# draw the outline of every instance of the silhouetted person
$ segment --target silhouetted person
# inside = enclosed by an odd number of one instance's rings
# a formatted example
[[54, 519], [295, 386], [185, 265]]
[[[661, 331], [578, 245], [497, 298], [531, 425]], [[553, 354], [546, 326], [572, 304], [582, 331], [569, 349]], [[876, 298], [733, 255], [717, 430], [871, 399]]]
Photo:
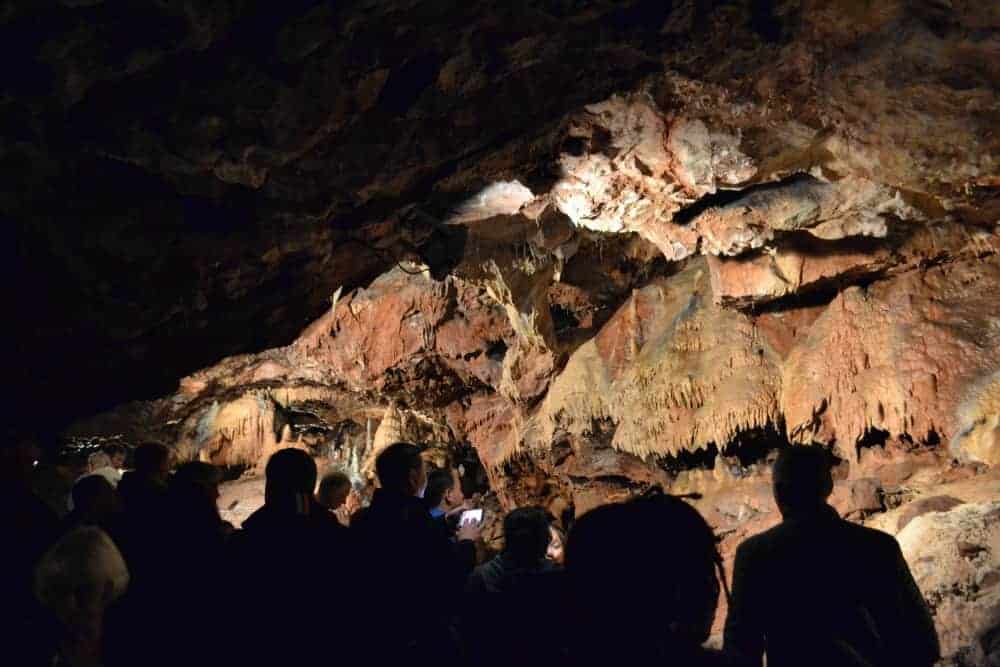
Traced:
[[80, 455], [66, 452], [51, 452], [47, 460], [43, 459], [34, 469], [32, 473], [32, 486], [34, 493], [46, 503], [58, 517], [63, 518], [69, 513], [72, 503], [70, 497], [73, 486], [80, 477], [87, 474], [88, 468], [86, 459]]
[[232, 525], [222, 520], [218, 507], [218, 500], [220, 496], [219, 486], [222, 480], [222, 472], [215, 466], [204, 462], [192, 461], [180, 465], [171, 477], [168, 483], [167, 497], [170, 519], [177, 525], [204, 531], [206, 537], [213, 540], [226, 537], [233, 529]]
[[214, 565], [222, 566], [222, 546], [234, 528], [222, 519], [217, 505], [221, 472], [213, 465], [202, 462], [189, 462], [179, 466], [170, 479], [166, 496], [167, 510], [164, 527], [169, 534], [172, 548], [180, 556], [186, 551], [196, 551], [204, 555], [197, 564], [197, 572], [212, 571]]
[[780, 525], [745, 541], [736, 552], [733, 595], [725, 630], [725, 649], [749, 665], [759, 665], [765, 652], [769, 667], [812, 665], [905, 665], [915, 667], [933, 664], [939, 652], [935, 629], [929, 611], [910, 573], [895, 539], [887, 534], [842, 520], [826, 502], [834, 487], [828, 453], [817, 447], [796, 446], [782, 451], [773, 466], [774, 497], [784, 520]]
[[564, 594], [561, 568], [545, 557], [550, 540], [549, 516], [539, 507], [526, 507], [513, 510], [503, 519], [504, 545], [502, 553], [475, 569], [468, 579], [462, 626], [462, 633], [470, 663], [477, 665], [552, 664], [562, 659], [560, 625], [564, 615], [562, 601]]
[[68, 514], [64, 521], [64, 530], [68, 531], [83, 526], [94, 526], [102, 528], [113, 540], [120, 529], [122, 505], [115, 488], [103, 475], [91, 474], [80, 478], [72, 488], [73, 511]]
[[[130, 567], [135, 564], [133, 582], [125, 596], [108, 612], [108, 662], [112, 667], [138, 664], [153, 665], [173, 665], [207, 660], [205, 633], [220, 624], [222, 598], [229, 592], [225, 585], [227, 572], [225, 538], [232, 528], [220, 518], [216, 502], [221, 476], [217, 468], [206, 463], [191, 462], [180, 465], [155, 501], [160, 507], [153, 512], [145, 505], [133, 506], [127, 520], [124, 543], [129, 547], [124, 552]], [[177, 624], [177, 619], [184, 619], [185, 631], [175, 633], [167, 643], [161, 642], [162, 628]]]
[[657, 495], [596, 508], [583, 516], [573, 525], [566, 547], [566, 570], [573, 627], [570, 664], [621, 665], [633, 664], [701, 666], [725, 664], [724, 657], [701, 647], [708, 638], [717, 607], [720, 588], [716, 572], [718, 559], [713, 532], [699, 513], [684, 501], [671, 496]]
[[232, 663], [260, 664], [270, 660], [277, 664], [313, 664], [327, 656], [328, 642], [334, 638], [345, 651], [352, 648], [354, 630], [350, 627], [352, 606], [333, 604], [335, 600], [354, 600], [356, 593], [351, 587], [355, 583], [357, 565], [349, 533], [314, 497], [317, 478], [316, 464], [305, 451], [289, 448], [274, 453], [266, 465], [265, 504], [242, 523], [242, 529], [229, 539], [234, 561], [230, 565], [233, 584], [227, 597], [234, 605], [227, 615], [235, 624], [234, 635], [239, 636], [238, 657], [226, 658]]
[[[68, 531], [42, 557], [35, 571], [34, 590], [37, 598], [53, 616], [53, 646], [56, 657], [52, 664], [80, 666], [100, 665], [104, 663], [105, 625], [105, 613], [109, 606], [125, 592], [129, 582], [129, 574], [123, 558], [111, 539], [98, 526], [84, 525]], [[98, 476], [103, 484], [109, 482]], [[144, 661], [133, 664], [150, 664]]]
[[417, 447], [408, 443], [396, 443], [385, 449], [376, 460], [376, 472], [381, 486], [375, 492], [370, 506], [354, 516], [351, 528], [361, 539], [373, 604], [372, 617], [380, 619], [371, 640], [374, 663], [441, 664], [455, 658], [457, 648], [451, 629], [452, 616], [457, 614], [458, 596], [475, 561], [474, 539], [478, 539], [479, 525], [466, 526], [459, 533], [459, 541], [453, 544], [431, 517], [422, 497], [427, 481], [425, 466]]
[[557, 566], [545, 557], [551, 538], [548, 518], [543, 509], [536, 507], [526, 507], [513, 510], [504, 518], [504, 547], [501, 553], [488, 562], [476, 568], [469, 578], [466, 591], [473, 592], [502, 593], [530, 589], [539, 575], [558, 571]]
[[155, 596], [154, 590], [160, 583], [159, 572], [162, 568], [164, 556], [162, 547], [163, 535], [162, 525], [166, 515], [166, 496], [171, 454], [166, 446], [156, 443], [146, 443], [136, 448], [134, 456], [134, 469], [125, 473], [117, 487], [124, 508], [120, 532], [115, 539], [127, 563], [131, 577], [130, 589], [122, 601], [124, 605], [138, 603], [138, 599]]
[[40, 456], [42, 450], [34, 440], [10, 437], [0, 441], [0, 523], [4, 528], [3, 546], [0, 551], [0, 636], [5, 656], [18, 656], [16, 663], [27, 665], [41, 664], [48, 659], [47, 629], [45, 618], [32, 593], [33, 570], [40, 557], [59, 535], [58, 516], [31, 490], [31, 478], [35, 462]]
[[146, 443], [137, 447], [134, 453], [134, 469], [124, 473], [118, 485], [127, 513], [134, 514], [157, 513], [161, 511], [169, 477], [171, 452], [167, 447], [158, 443]]

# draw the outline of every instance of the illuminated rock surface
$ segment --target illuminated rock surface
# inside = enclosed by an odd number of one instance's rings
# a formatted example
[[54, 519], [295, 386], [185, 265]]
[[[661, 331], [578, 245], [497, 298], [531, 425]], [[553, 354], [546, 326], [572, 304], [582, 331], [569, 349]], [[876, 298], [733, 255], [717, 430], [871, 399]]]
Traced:
[[[989, 653], [991, 540], [991, 467], [1000, 463], [1000, 265], [997, 226], [1000, 221], [1000, 6], [967, 0], [728, 2], [367, 2], [344, 5], [296, 0], [283, 3], [153, 3], [124, 11], [118, 3], [7, 3], [0, 8], [0, 32], [14, 76], [2, 92], [0, 211], [15, 231], [14, 260], [6, 263], [14, 357], [12, 414], [81, 437], [166, 441], [182, 456], [253, 470], [277, 447], [298, 446], [365, 479], [378, 448], [399, 437], [426, 443], [428, 459], [462, 461], [486, 480], [503, 508], [532, 502], [565, 517], [659, 484], [674, 492], [703, 494], [697, 504], [720, 533], [727, 558], [741, 539], [776, 522], [767, 469], [776, 449], [791, 442], [822, 441], [843, 459], [833, 503], [851, 519], [878, 522], [905, 511], [918, 516], [897, 531], [916, 572], [927, 555], [949, 567], [917, 575], [928, 595], [975, 579], [981, 590], [957, 601], [942, 593], [935, 609], [950, 660], [975, 664]], [[973, 534], [986, 549], [970, 560], [943, 555], [947, 540]], [[237, 520], [260, 489], [241, 479], [230, 515]], [[947, 489], [980, 483], [985, 495], [970, 499]]]

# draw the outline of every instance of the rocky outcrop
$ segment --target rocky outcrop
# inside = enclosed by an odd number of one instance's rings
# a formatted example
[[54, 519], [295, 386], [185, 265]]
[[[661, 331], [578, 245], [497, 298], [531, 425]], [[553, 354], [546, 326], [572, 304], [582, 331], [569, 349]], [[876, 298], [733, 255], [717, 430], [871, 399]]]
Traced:
[[884, 430], [895, 436], [906, 434], [916, 440], [949, 439], [961, 432], [959, 409], [963, 397], [993, 375], [998, 342], [992, 321], [996, 291], [985, 287], [999, 278], [1000, 262], [994, 257], [984, 260], [970, 260], [908, 274], [864, 288], [852, 287], [840, 293], [812, 325], [808, 335], [790, 354], [784, 366], [783, 410], [791, 438], [846, 444], [845, 452], [870, 429]]
[[[10, 308], [19, 315], [13, 341], [25, 362], [14, 380], [21, 414], [52, 415], [48, 396], [70, 394], [84, 377], [92, 390], [59, 408], [59, 423], [130, 398], [163, 395], [178, 378], [227, 356], [287, 344], [326, 308], [330, 293], [366, 284], [402, 259], [426, 261], [440, 280], [456, 260], [450, 227], [526, 210], [533, 216], [549, 202], [584, 230], [639, 232], [672, 261], [694, 254], [779, 253], [801, 233], [824, 239], [888, 239], [900, 223], [944, 220], [992, 228], [1000, 212], [996, 155], [996, 11], [979, 3], [900, 0], [879, 3], [767, 2], [534, 2], [515, 8], [488, 3], [386, 2], [342, 6], [310, 0], [265, 5], [219, 1], [201, 3], [6, 3], [0, 13], [0, 42], [10, 45], [0, 157], [9, 168], [0, 203], [18, 238], [7, 281], [19, 285]], [[789, 290], [777, 287], [734, 294], [744, 301]]]
[[[905, 532], [977, 533], [991, 498], [952, 525], [969, 500], [938, 488], [1000, 462], [996, 310], [1000, 200], [997, 8], [966, 0], [654, 2], [486, 2], [201, 3], [8, 3], [0, 9], [0, 39], [15, 77], [1, 94], [0, 158], [10, 175], [0, 192], [0, 213], [16, 233], [5, 281], [13, 286], [14, 413], [32, 425], [74, 423], [69, 436], [170, 442], [183, 457], [254, 468], [278, 447], [299, 446], [364, 478], [379, 448], [400, 437], [422, 442], [433, 461], [477, 460], [503, 508], [538, 502], [561, 518], [656, 486], [693, 495], [731, 553], [740, 539], [776, 520], [768, 489], [768, 462], [778, 447], [820, 441], [842, 457], [834, 502], [845, 517], [870, 522], [909, 506]], [[965, 599], [939, 618], [953, 653], [988, 651], [986, 607]], [[926, 580], [928, 595], [946, 585]]]
[[594, 421], [608, 419], [616, 425], [612, 442], [614, 448], [643, 457], [693, 451], [731, 440], [737, 432], [762, 427], [778, 419], [779, 374], [776, 355], [747, 317], [712, 304], [709, 278], [705, 262], [695, 262], [672, 278], [656, 281], [635, 292], [598, 334], [576, 351], [552, 386], [524, 435], [527, 448], [548, 447], [559, 429], [579, 436], [590, 430]]
[[943, 655], [955, 664], [964, 665], [990, 664], [1000, 656], [1000, 639], [997, 635], [997, 627], [1000, 622], [1000, 561], [997, 556], [1000, 551], [1000, 501], [980, 504], [963, 504], [944, 512], [933, 512], [914, 518], [897, 536], [917, 582], [932, 608], [939, 631]]

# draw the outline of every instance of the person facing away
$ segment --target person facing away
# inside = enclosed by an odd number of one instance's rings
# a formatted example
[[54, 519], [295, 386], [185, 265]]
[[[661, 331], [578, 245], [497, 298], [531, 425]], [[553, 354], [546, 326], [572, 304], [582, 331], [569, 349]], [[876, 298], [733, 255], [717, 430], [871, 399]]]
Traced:
[[118, 531], [122, 505], [116, 489], [104, 476], [97, 474], [90, 474], [82, 477], [74, 484], [71, 493], [74, 508], [63, 520], [64, 532], [82, 526], [96, 526], [102, 528], [113, 540]]
[[23, 665], [46, 664], [48, 657], [45, 646], [47, 634], [45, 615], [35, 599], [32, 589], [34, 567], [45, 551], [59, 537], [59, 521], [56, 515], [31, 488], [32, 475], [36, 461], [41, 457], [41, 448], [36, 440], [11, 433], [0, 439], [0, 521], [5, 528], [4, 548], [0, 550], [0, 619], [0, 635], [6, 655], [17, 656]]
[[357, 598], [351, 587], [357, 566], [350, 534], [314, 497], [318, 472], [314, 461], [303, 449], [287, 448], [272, 454], [265, 467], [265, 504], [243, 522], [242, 529], [230, 537], [229, 592], [221, 596], [232, 608], [223, 614], [234, 626], [232, 635], [246, 637], [234, 649], [238, 657], [226, 656], [225, 664], [261, 664], [270, 660], [277, 664], [318, 664], [319, 658], [326, 658], [326, 637], [339, 637], [346, 648], [354, 631], [348, 626], [350, 605], [328, 605], [329, 600]]
[[845, 521], [826, 503], [833, 489], [830, 455], [818, 446], [796, 446], [781, 451], [773, 467], [774, 498], [784, 521], [779, 525], [742, 543], [735, 554], [733, 597], [725, 627], [725, 650], [749, 665], [760, 665], [766, 652], [768, 667], [782, 667], [794, 665], [857, 666], [905, 665], [915, 667], [934, 664], [939, 655], [938, 639], [929, 610], [913, 579], [896, 540], [888, 534]]
[[[468, 579], [463, 609], [461, 632], [471, 664], [487, 666], [521, 664], [557, 664], [562, 660], [560, 623], [564, 617], [561, 603], [563, 596], [561, 569], [545, 556], [550, 541], [549, 518], [540, 507], [524, 507], [513, 510], [505, 516], [503, 523], [504, 544], [502, 552], [491, 560], [475, 569]], [[503, 629], [503, 641], [497, 642], [495, 638], [498, 627]], [[498, 592], [503, 595], [485, 595]]]
[[583, 515], [571, 528], [565, 551], [569, 622], [574, 629], [569, 648], [573, 665], [646, 664], [705, 666], [729, 664], [722, 654], [704, 649], [701, 645], [708, 639], [718, 603], [720, 589], [717, 565], [720, 561], [713, 532], [697, 510], [680, 499], [654, 491], [629, 501], [601, 506]]
[[[81, 525], [64, 534], [41, 558], [34, 572], [34, 592], [39, 602], [50, 611], [54, 620], [52, 645], [55, 654], [50, 664], [87, 665], [104, 665], [104, 640], [105, 612], [125, 591], [129, 583], [129, 572], [122, 556], [112, 540], [96, 525]], [[97, 476], [101, 483], [109, 484], [104, 478]]]
[[134, 469], [124, 473], [118, 485], [127, 512], [134, 514], [142, 514], [160, 511], [167, 488], [171, 459], [171, 451], [165, 446], [158, 443], [146, 443], [137, 447], [134, 453]]
[[509, 593], [531, 592], [543, 575], [557, 572], [559, 568], [545, 556], [551, 539], [548, 517], [540, 507], [525, 507], [513, 510], [503, 519], [504, 545], [501, 553], [486, 563], [477, 567], [470, 576], [466, 588], [466, 592]]
[[426, 488], [427, 476], [419, 448], [409, 443], [394, 443], [378, 455], [375, 467], [380, 486], [375, 492], [369, 507], [357, 513], [352, 520], [351, 529], [360, 539], [373, 605], [372, 616], [380, 619], [372, 645], [380, 653], [376, 662], [406, 660], [421, 664], [453, 659], [457, 650], [451, 631], [451, 623], [464, 582], [475, 563], [475, 539], [479, 538], [480, 525], [472, 524], [460, 528], [457, 542], [453, 544], [431, 517], [422, 497]]

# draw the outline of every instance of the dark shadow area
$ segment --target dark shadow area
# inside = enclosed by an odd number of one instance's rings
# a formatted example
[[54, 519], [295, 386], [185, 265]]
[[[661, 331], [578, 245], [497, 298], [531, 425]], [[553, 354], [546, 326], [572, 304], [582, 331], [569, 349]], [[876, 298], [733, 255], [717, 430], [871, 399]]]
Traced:
[[670, 455], [657, 458], [656, 463], [660, 468], [671, 474], [676, 474], [686, 470], [693, 470], [697, 469], [710, 470], [715, 467], [718, 449], [714, 442], [696, 451], [683, 451], [675, 455]]
[[722, 453], [724, 457], [738, 461], [740, 467], [744, 469], [754, 465], [771, 464], [779, 451], [792, 445], [785, 436], [782, 429], [773, 424], [769, 424], [763, 428], [740, 431], [735, 437], [724, 446]]
[[870, 426], [856, 443], [855, 450], [857, 460], [861, 460], [862, 450], [877, 447], [884, 448], [889, 438], [890, 434], [888, 431], [879, 429]]

